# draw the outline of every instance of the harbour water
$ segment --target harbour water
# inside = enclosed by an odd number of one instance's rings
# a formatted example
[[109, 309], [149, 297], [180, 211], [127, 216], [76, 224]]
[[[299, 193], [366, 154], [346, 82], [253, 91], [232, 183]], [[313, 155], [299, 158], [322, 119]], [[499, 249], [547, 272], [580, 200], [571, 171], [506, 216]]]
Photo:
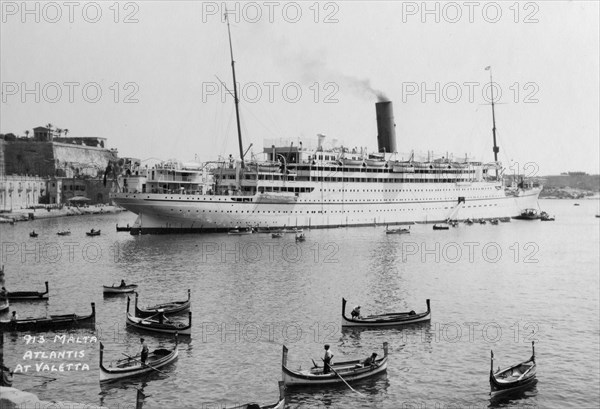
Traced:
[[[135, 407], [138, 388], [146, 395], [143, 408], [221, 408], [253, 401], [264, 404], [277, 402], [283, 344], [288, 347], [290, 368], [311, 368], [311, 358], [320, 363], [325, 342], [331, 345], [335, 360], [383, 353], [382, 342], [388, 341], [390, 357], [387, 374], [353, 385], [364, 397], [343, 386], [286, 391], [287, 408], [471, 408], [492, 407], [595, 408], [600, 404], [599, 234], [598, 201], [540, 200], [541, 208], [557, 218], [555, 222], [527, 221], [469, 226], [462, 224], [447, 231], [433, 231], [431, 225], [413, 225], [409, 235], [385, 235], [383, 226], [306, 231], [307, 242], [296, 243], [291, 234], [277, 240], [266, 234], [231, 236], [226, 234], [133, 236], [115, 231], [115, 224], [134, 223], [133, 213], [42, 220], [0, 226], [5, 280], [8, 290], [43, 290], [44, 280], [50, 283], [49, 301], [12, 302], [20, 317], [70, 313], [89, 314], [91, 301], [97, 304], [97, 329], [56, 333], [77, 336], [82, 343], [64, 343], [51, 332], [27, 344], [23, 333], [4, 334], [4, 362], [10, 367], [32, 365], [28, 372], [14, 375], [14, 386], [49, 400], [70, 400], [116, 408]], [[84, 336], [97, 336], [105, 345], [105, 360], [113, 361], [140, 351], [139, 338], [144, 335], [150, 348], [173, 346], [172, 338], [125, 329], [126, 296], [103, 297], [102, 287], [122, 280], [138, 284], [141, 305], [185, 299], [188, 287], [192, 292], [193, 328], [190, 338], [180, 337], [178, 360], [160, 373], [104, 386], [99, 384], [99, 343], [85, 341]], [[431, 298], [432, 322], [386, 330], [341, 330], [341, 300], [344, 296], [352, 306], [361, 304], [363, 314], [426, 309], [425, 300]], [[494, 349], [496, 369], [530, 358], [532, 341], [536, 340], [537, 384], [519, 392], [491, 399], [489, 386], [490, 350]], [[35, 364], [60, 362], [88, 364], [90, 370], [37, 371]], [[77, 359], [27, 358], [26, 352], [85, 351]], [[92, 228], [103, 230], [100, 237], [87, 237], [84, 233]], [[71, 236], [56, 236], [57, 231], [71, 229]], [[39, 238], [29, 238], [31, 229], [39, 233]]]

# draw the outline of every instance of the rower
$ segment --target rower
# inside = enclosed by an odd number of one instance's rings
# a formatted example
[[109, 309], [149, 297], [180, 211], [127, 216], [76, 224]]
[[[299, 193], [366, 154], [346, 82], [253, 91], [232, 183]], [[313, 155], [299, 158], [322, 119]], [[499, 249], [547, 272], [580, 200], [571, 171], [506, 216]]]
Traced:
[[360, 305], [358, 305], [352, 310], [351, 315], [352, 319], [359, 318], [360, 318]]

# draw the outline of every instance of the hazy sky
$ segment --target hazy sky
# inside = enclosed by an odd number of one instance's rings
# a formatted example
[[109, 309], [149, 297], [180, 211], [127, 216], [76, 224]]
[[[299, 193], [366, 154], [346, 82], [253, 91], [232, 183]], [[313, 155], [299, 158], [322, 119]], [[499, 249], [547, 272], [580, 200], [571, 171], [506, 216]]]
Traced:
[[117, 148], [121, 156], [189, 160], [210, 160], [230, 153], [239, 156], [232, 99], [217, 78], [232, 86], [226, 23], [221, 19], [226, 5], [233, 11], [231, 28], [241, 99], [241, 113], [245, 149], [253, 142], [252, 153], [262, 152], [264, 138], [299, 138], [307, 143], [316, 141], [317, 132], [348, 147], [361, 146], [377, 149], [375, 110], [378, 90], [393, 101], [399, 150], [405, 159], [413, 148], [418, 153], [451, 154], [493, 161], [489, 92], [489, 71], [483, 69], [490, 66], [501, 97], [496, 112], [500, 158], [504, 165], [533, 163], [529, 170], [541, 175], [576, 169], [599, 174], [599, 49], [599, 7], [597, 1], [507, 2], [261, 2], [237, 3], [177, 1], [107, 2], [1, 2], [0, 38], [2, 98], [0, 113], [0, 133], [18, 133], [49, 123], [70, 130], [69, 136], [95, 136], [108, 138], [108, 147]]

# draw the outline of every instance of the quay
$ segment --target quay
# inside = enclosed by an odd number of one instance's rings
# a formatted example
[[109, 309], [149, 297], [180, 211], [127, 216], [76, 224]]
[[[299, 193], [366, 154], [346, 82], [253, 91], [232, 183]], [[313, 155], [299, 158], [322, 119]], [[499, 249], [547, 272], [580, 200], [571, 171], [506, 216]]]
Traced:
[[93, 409], [107, 409], [106, 407], [81, 403], [49, 401], [41, 401], [34, 393], [25, 392], [15, 388], [9, 387], [0, 387], [0, 408], [16, 408], [25, 409], [34, 408], [38, 409], [53, 408], [69, 408], [76, 409], [80, 408]]

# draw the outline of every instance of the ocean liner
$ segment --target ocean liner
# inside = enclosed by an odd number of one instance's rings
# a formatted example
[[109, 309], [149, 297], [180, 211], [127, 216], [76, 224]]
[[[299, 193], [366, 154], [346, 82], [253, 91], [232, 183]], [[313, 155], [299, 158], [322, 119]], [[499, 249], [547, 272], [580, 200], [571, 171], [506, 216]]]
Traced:
[[515, 217], [528, 208], [536, 208], [541, 186], [535, 181], [522, 181], [505, 186], [496, 143], [495, 115], [493, 115], [494, 161], [489, 163], [476, 162], [466, 158], [459, 160], [443, 157], [417, 161], [412, 154], [407, 160], [398, 160], [392, 102], [384, 101], [375, 104], [377, 128], [378, 152], [369, 154], [363, 149], [351, 149], [326, 143], [325, 135], [319, 135], [315, 145], [306, 141], [265, 143], [263, 160], [246, 160], [241, 136], [233, 54], [230, 46], [240, 156], [203, 164], [168, 161], [150, 168], [142, 167], [139, 160], [123, 159], [112, 167], [119, 172], [111, 198], [117, 204], [138, 215], [130, 234], [165, 233], [194, 233], [226, 231], [237, 228], [250, 228], [259, 231], [288, 227], [307, 228], [428, 223], [456, 220]]

